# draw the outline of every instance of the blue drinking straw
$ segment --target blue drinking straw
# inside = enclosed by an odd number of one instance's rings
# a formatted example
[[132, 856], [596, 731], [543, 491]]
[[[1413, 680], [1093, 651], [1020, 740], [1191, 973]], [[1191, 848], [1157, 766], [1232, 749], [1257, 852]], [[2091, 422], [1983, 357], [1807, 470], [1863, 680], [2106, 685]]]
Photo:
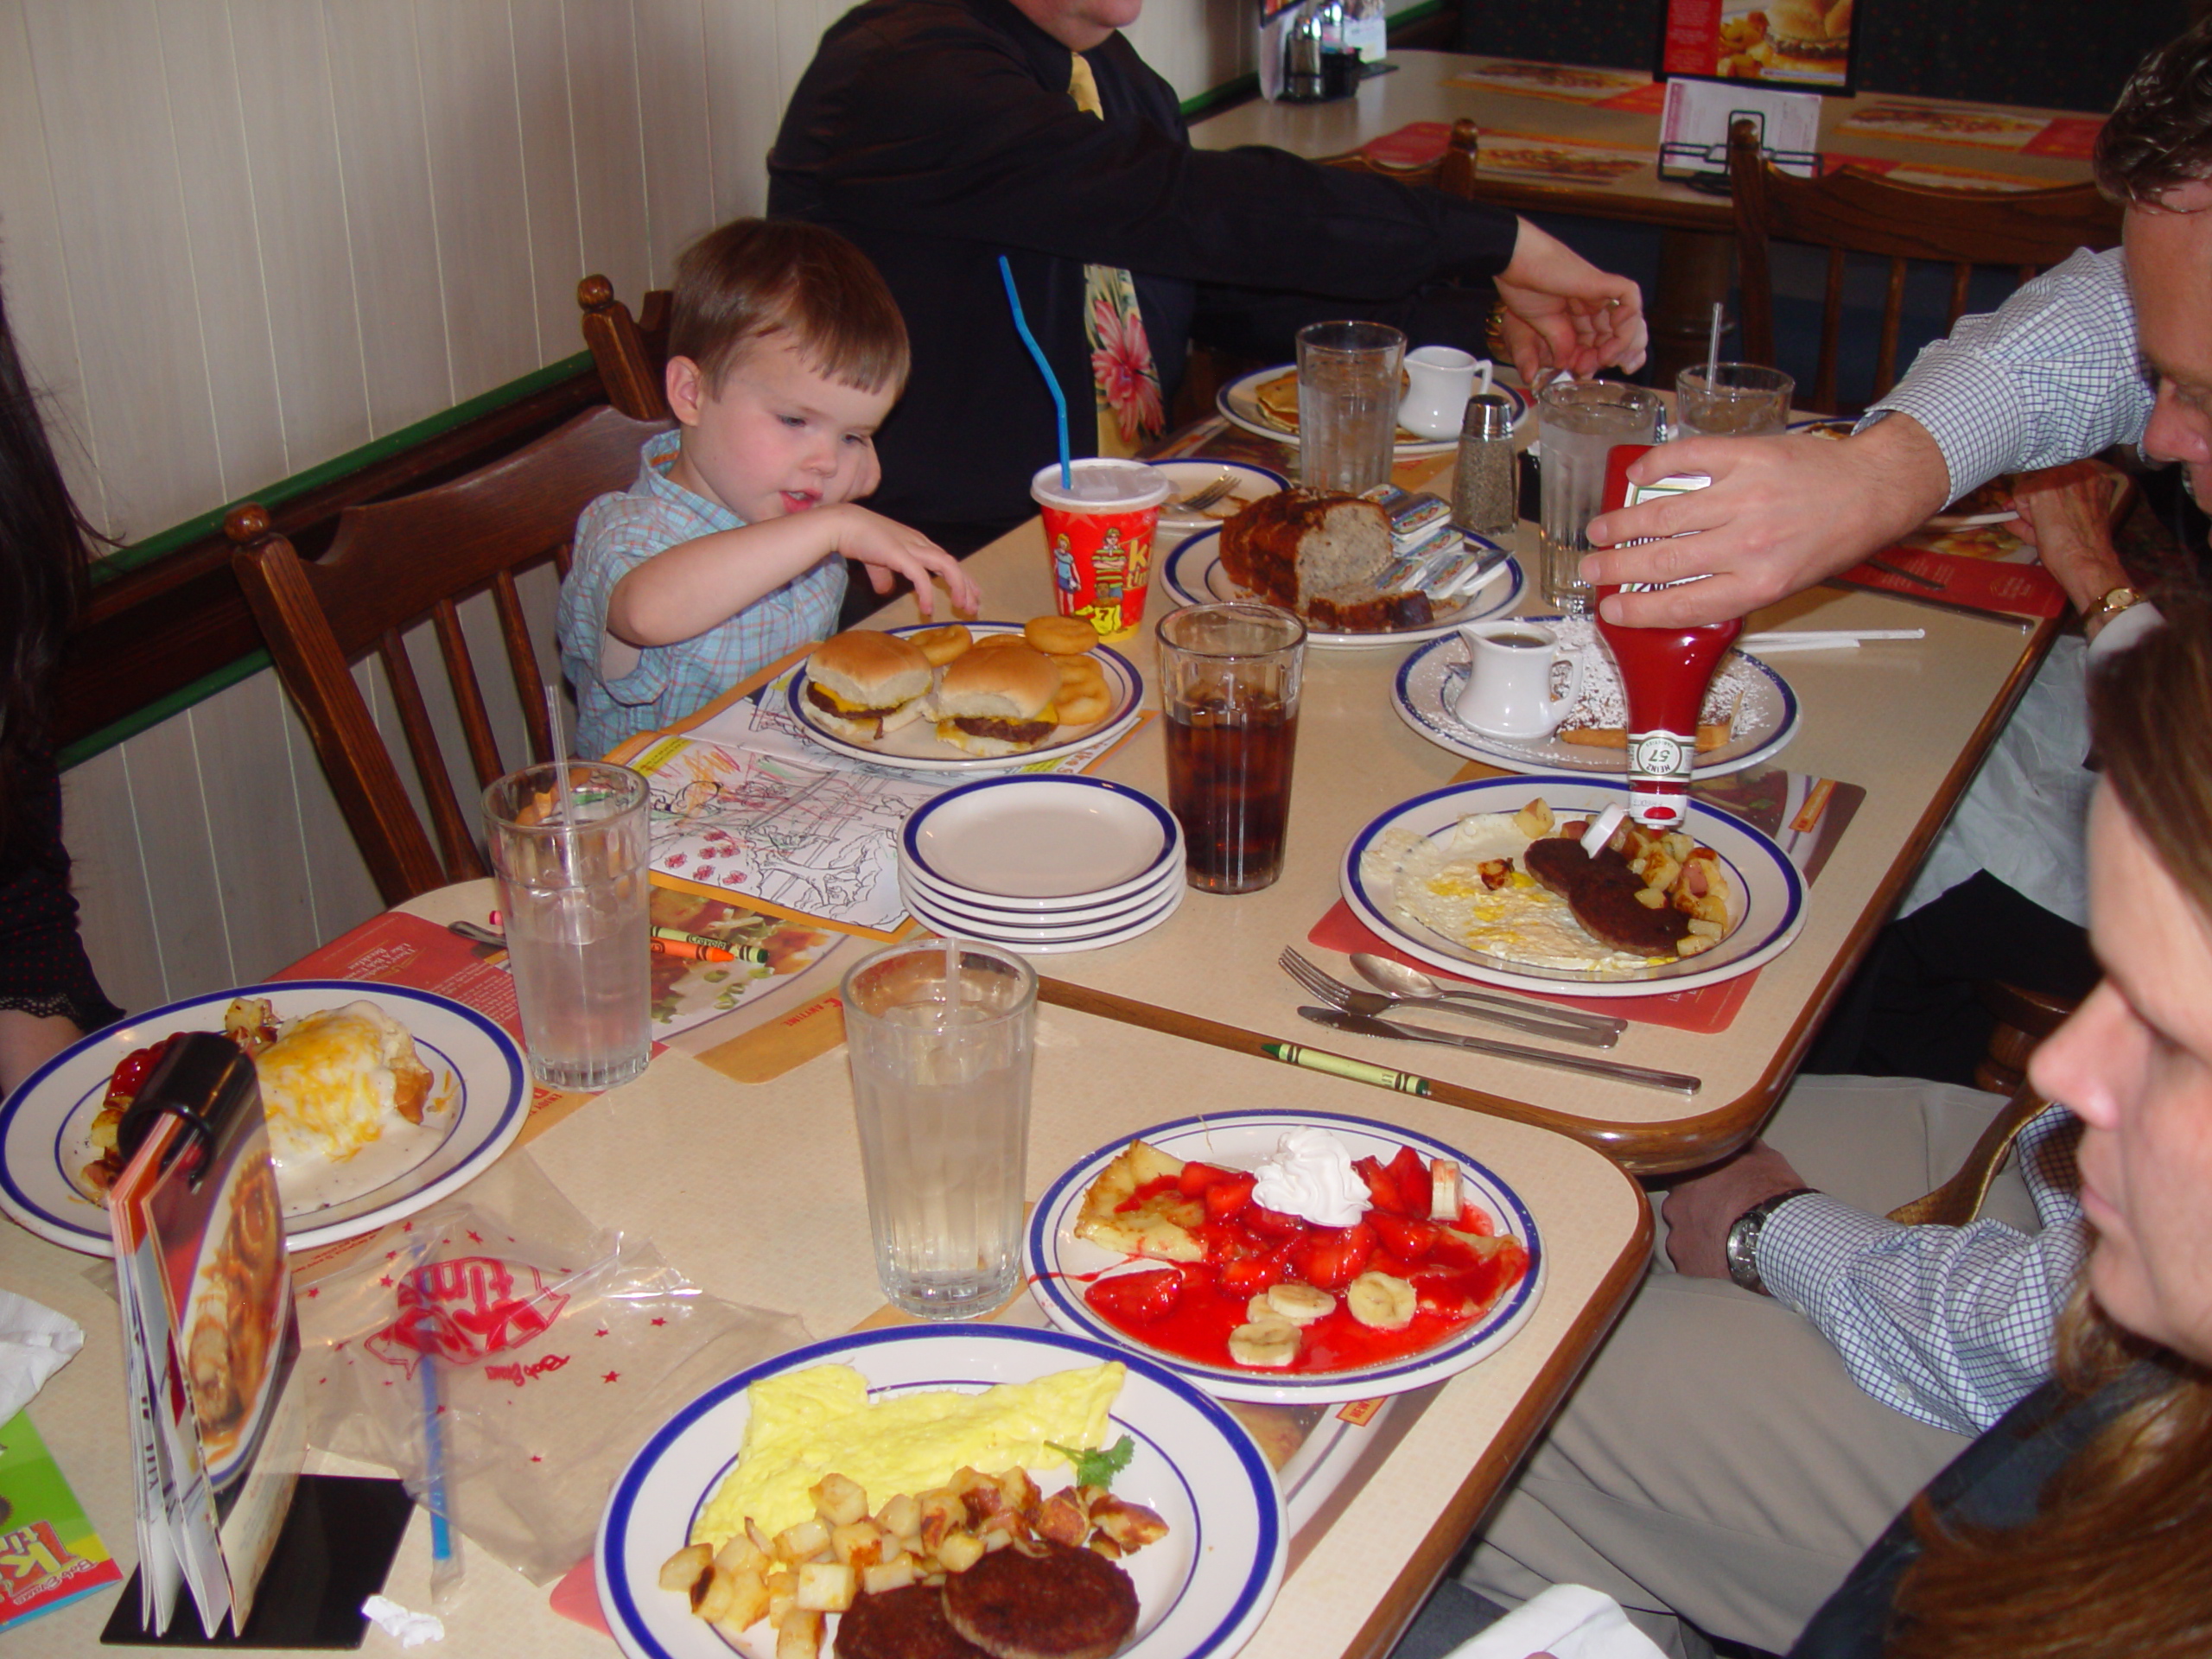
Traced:
[[1014, 327], [1043, 376], [1056, 408], [1058, 443], [1062, 489], [1072, 491], [1072, 483], [1066, 397], [1027, 321], [1007, 257], [1003, 254], [998, 257], [998, 264], [1012, 311]]

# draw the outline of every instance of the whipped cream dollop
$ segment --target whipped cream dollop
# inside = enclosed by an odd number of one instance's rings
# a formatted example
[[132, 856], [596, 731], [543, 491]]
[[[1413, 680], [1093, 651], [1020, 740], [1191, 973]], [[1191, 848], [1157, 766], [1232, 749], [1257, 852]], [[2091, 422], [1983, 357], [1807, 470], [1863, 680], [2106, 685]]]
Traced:
[[1350, 1226], [1359, 1220], [1368, 1207], [1370, 1195], [1363, 1181], [1356, 1174], [1348, 1148], [1330, 1131], [1316, 1127], [1287, 1131], [1278, 1140], [1277, 1150], [1255, 1166], [1255, 1201], [1269, 1209], [1294, 1215], [1317, 1225], [1335, 1228]]

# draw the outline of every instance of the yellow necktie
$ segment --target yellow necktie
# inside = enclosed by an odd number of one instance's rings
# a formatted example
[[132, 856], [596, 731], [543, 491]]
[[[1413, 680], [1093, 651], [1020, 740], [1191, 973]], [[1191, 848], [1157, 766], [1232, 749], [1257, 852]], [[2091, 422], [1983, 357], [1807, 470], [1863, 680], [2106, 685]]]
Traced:
[[[1085, 332], [1091, 355], [1099, 454], [1128, 456], [1165, 429], [1165, 410], [1157, 372], [1130, 272], [1116, 267], [1090, 264], [1086, 268]], [[1103, 119], [1103, 105], [1092, 69], [1082, 54], [1073, 54], [1069, 92], [1079, 111]]]

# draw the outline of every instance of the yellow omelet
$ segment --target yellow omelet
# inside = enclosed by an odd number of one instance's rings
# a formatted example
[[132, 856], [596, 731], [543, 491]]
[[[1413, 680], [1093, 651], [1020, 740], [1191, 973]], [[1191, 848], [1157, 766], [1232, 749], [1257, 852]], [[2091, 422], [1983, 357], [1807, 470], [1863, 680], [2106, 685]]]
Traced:
[[963, 1465], [993, 1475], [1020, 1466], [1034, 1469], [1065, 1464], [1046, 1442], [1086, 1450], [1103, 1446], [1126, 1368], [1112, 1362], [969, 1394], [938, 1390], [892, 1395], [871, 1403], [862, 1376], [846, 1365], [821, 1365], [765, 1379], [748, 1389], [750, 1413], [738, 1464], [700, 1514], [690, 1538], [718, 1549], [750, 1519], [771, 1536], [815, 1515], [810, 1488], [830, 1473], [842, 1474], [863, 1487], [872, 1510], [899, 1494], [915, 1495], [943, 1485]]
[[339, 1007], [308, 1013], [283, 1025], [276, 1041], [257, 1056], [255, 1063], [276, 1163], [281, 1170], [302, 1160], [342, 1161], [378, 1139], [393, 1116], [419, 1124], [433, 1076], [416, 1056], [410, 1032], [372, 1001], [363, 1000]]

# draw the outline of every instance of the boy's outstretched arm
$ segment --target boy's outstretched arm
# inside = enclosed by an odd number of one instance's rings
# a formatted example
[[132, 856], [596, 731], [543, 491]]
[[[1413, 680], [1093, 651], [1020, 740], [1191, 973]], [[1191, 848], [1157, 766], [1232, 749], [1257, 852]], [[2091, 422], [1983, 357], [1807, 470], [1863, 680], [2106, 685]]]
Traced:
[[980, 591], [957, 560], [923, 535], [850, 503], [817, 508], [693, 539], [666, 549], [622, 576], [609, 596], [606, 626], [615, 637], [638, 647], [663, 646], [694, 638], [734, 616], [832, 554], [847, 555], [867, 564], [878, 591], [887, 591], [891, 575], [904, 575], [913, 584], [920, 613], [933, 616], [932, 576], [941, 577], [955, 607], [972, 611], [980, 601]]

